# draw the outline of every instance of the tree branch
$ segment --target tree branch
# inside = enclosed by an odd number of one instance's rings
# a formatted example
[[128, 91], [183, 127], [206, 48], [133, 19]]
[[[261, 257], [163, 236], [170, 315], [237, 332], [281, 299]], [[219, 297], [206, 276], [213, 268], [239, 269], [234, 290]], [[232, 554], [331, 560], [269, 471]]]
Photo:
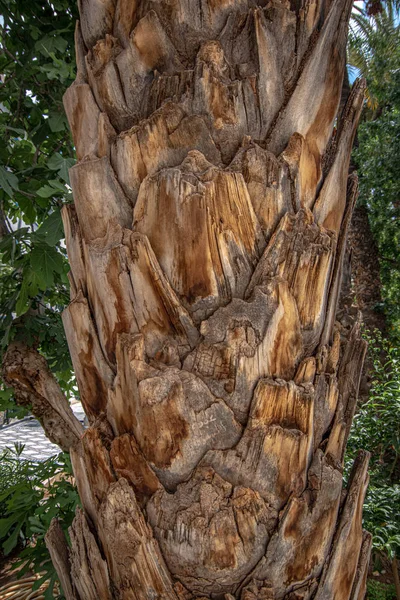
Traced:
[[64, 451], [68, 451], [80, 438], [83, 433], [83, 427], [72, 411], [66, 398], [49, 368], [45, 358], [34, 349], [29, 347], [22, 342], [13, 342], [9, 347], [4, 357], [3, 364], [3, 377], [5, 382], [14, 389], [17, 404], [24, 406], [29, 406], [32, 412], [42, 424], [46, 435], [52, 442], [60, 446]]

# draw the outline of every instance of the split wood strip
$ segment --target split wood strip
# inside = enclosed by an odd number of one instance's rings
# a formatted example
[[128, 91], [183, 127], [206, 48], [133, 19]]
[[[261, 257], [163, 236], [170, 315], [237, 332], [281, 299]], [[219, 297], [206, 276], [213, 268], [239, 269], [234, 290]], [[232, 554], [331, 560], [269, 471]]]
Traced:
[[45, 582], [36, 590], [32, 590], [34, 583], [41, 578], [40, 574], [24, 577], [16, 581], [12, 581], [0, 588], [0, 600], [45, 600], [44, 592], [48, 589], [49, 582]]

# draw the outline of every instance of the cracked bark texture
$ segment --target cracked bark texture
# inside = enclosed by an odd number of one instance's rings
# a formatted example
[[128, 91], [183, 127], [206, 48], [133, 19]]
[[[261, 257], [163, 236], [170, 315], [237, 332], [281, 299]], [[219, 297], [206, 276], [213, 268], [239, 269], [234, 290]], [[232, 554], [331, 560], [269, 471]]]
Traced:
[[[342, 113], [338, 115], [345, 64], [345, 47], [352, 0], [80, 0], [80, 22], [76, 26], [77, 79], [63, 98], [79, 159], [70, 172], [75, 204], [65, 207], [63, 213], [71, 271], [71, 304], [64, 312], [64, 324], [84, 406], [91, 425], [70, 453], [83, 506], [71, 528], [69, 597], [77, 599], [168, 600], [212, 599], [217, 600], [362, 600], [370, 545], [362, 529], [362, 507], [367, 481], [368, 453], [360, 452], [346, 490], [343, 486], [343, 457], [353, 415], [366, 348], [357, 323], [346, 340], [335, 325], [347, 232], [357, 192], [356, 176], [348, 177], [350, 153], [363, 102], [364, 82], [356, 82]], [[53, 556], [64, 557], [65, 551], [53, 547]], [[68, 571], [60, 557], [63, 578]]]

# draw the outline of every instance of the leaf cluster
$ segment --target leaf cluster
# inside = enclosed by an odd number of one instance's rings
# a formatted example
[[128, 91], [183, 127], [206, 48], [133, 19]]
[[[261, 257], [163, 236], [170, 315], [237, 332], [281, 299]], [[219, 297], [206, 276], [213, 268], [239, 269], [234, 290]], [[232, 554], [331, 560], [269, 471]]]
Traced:
[[389, 557], [400, 556], [400, 383], [400, 348], [383, 339], [379, 332], [375, 331], [373, 336], [365, 334], [369, 342], [369, 352], [372, 365], [372, 383], [368, 401], [361, 405], [354, 419], [347, 449], [347, 469], [354, 459], [359, 449], [364, 448], [371, 452], [370, 473], [370, 483], [364, 507], [364, 527], [373, 534], [373, 545], [375, 549], [385, 552]]
[[395, 586], [386, 584], [379, 581], [369, 580], [367, 583], [367, 600], [396, 600], [396, 595]]
[[44, 575], [35, 584], [38, 588], [43, 581], [50, 580], [46, 598], [53, 598], [53, 590], [57, 577], [44, 541], [44, 537], [53, 518], [57, 516], [68, 540], [68, 528], [72, 522], [79, 500], [76, 488], [73, 483], [71, 462], [68, 454], [62, 453], [43, 462], [37, 462], [21, 460], [22, 447], [4, 451], [0, 457], [0, 542], [3, 553], [7, 555], [19, 544], [23, 548], [19, 555], [20, 576], [30, 569]]
[[30, 0], [0, 0], [2, 19], [0, 27], [0, 352], [4, 350], [11, 340], [18, 337], [35, 346], [45, 355], [67, 393], [71, 392], [73, 384], [70, 360], [61, 320], [61, 312], [69, 300], [68, 266], [60, 210], [63, 204], [72, 200], [68, 171], [75, 161], [73, 148], [62, 103], [62, 95], [75, 78], [74, 35], [76, 5], [65, 0], [34, 2]]

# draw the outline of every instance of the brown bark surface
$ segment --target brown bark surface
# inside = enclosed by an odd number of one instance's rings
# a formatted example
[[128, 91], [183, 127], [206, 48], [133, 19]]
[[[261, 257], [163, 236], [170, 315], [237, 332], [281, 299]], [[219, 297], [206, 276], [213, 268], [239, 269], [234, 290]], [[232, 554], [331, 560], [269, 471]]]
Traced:
[[[342, 339], [335, 323], [347, 233], [357, 192], [356, 177], [348, 178], [350, 152], [363, 101], [364, 82], [356, 82], [336, 127], [345, 63], [345, 47], [352, 0], [81, 0], [76, 36], [78, 76], [64, 98], [79, 161], [70, 171], [75, 203], [63, 210], [71, 271], [71, 303], [64, 313], [64, 323], [82, 398], [91, 426], [70, 451], [84, 511], [79, 511], [71, 529], [69, 597], [78, 599], [165, 600], [213, 599], [218, 600], [362, 600], [371, 539], [362, 533], [362, 507], [367, 481], [368, 453], [359, 453], [347, 489], [342, 484], [343, 459], [366, 349], [357, 323], [348, 339]], [[47, 537], [63, 578], [68, 577], [64, 550]]]

